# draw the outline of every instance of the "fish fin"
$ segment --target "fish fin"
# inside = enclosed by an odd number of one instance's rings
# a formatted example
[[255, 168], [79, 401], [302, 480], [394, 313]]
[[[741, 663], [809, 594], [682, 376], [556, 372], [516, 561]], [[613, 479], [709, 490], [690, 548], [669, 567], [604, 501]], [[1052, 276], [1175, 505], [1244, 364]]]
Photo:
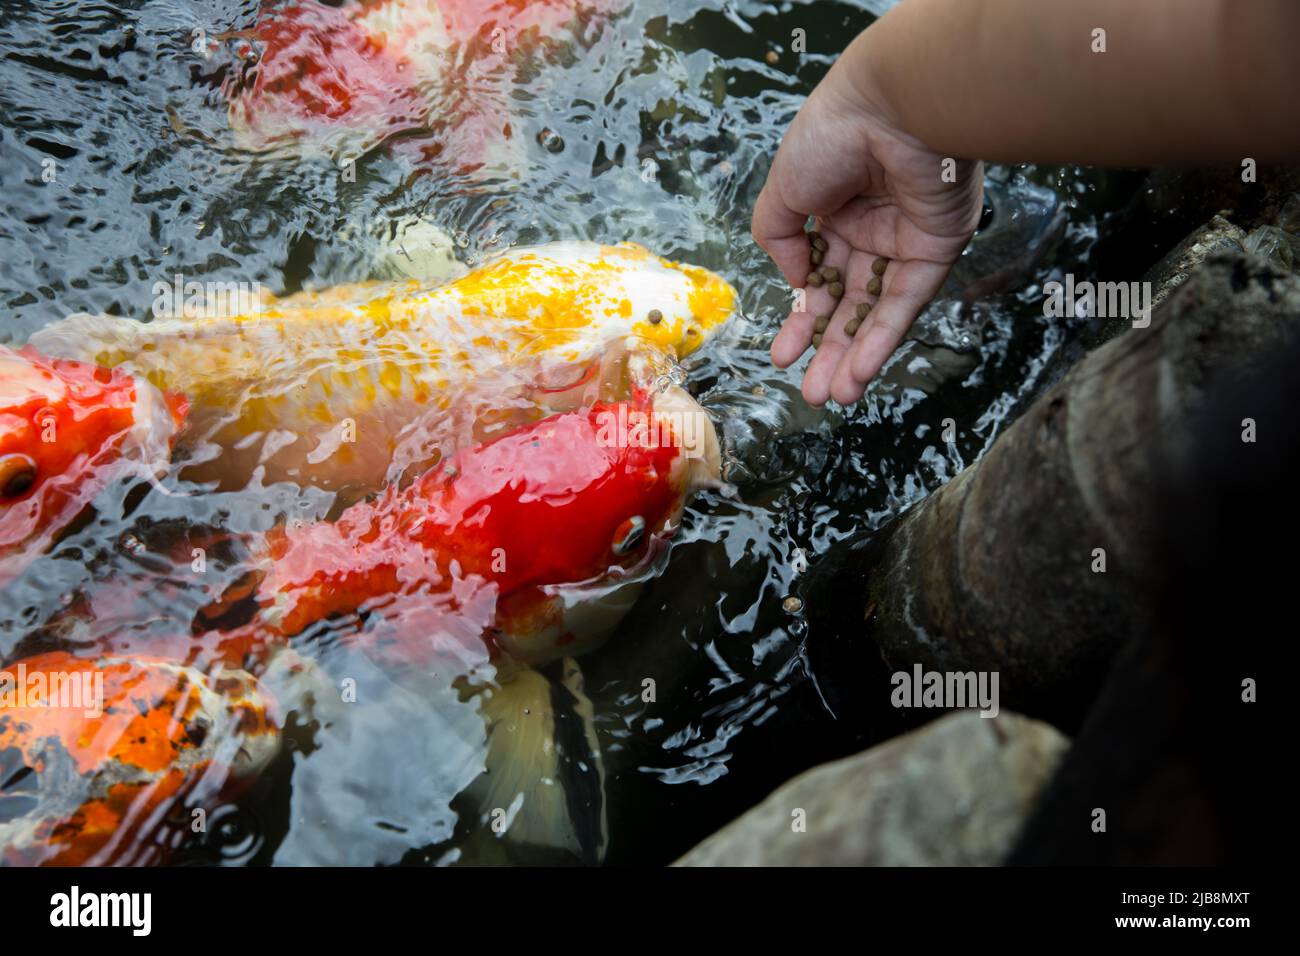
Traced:
[[506, 823], [502, 835], [514, 844], [567, 853], [588, 864], [602, 860], [607, 840], [603, 791], [604, 773], [594, 729], [592, 705], [582, 689], [581, 674], [566, 662], [562, 681], [554, 684], [538, 671], [523, 667], [501, 678], [500, 683], [480, 695], [480, 705], [487, 722], [486, 772], [469, 788], [487, 825]]
[[27, 343], [46, 356], [88, 362], [111, 367], [138, 351], [138, 340], [144, 326], [136, 321], [104, 314], [77, 313], [42, 328], [30, 336]]
[[360, 239], [371, 279], [413, 279], [428, 285], [439, 285], [456, 280], [468, 272], [468, 267], [458, 260], [455, 239], [430, 221], [417, 217], [401, 218], [390, 225], [382, 236]]
[[573, 731], [581, 734], [586, 757], [570, 773], [571, 784], [566, 788], [569, 800], [571, 818], [583, 822], [582, 831], [591, 834], [591, 862], [602, 862], [608, 841], [607, 804], [605, 789], [606, 774], [598, 736], [596, 731], [594, 705], [585, 692], [585, 679], [579, 666], [573, 658], [564, 658], [561, 663], [561, 686], [571, 698], [571, 713], [577, 719], [569, 726]]

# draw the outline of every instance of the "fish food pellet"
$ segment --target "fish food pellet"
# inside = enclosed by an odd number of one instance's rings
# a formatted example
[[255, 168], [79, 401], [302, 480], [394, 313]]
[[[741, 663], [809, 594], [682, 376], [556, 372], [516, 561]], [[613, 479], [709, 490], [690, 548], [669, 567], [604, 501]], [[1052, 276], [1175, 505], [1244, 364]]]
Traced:
[[766, 54], [765, 58], [767, 63], [774, 66], [780, 63], [780, 54], [773, 50], [769, 50]]
[[793, 596], [789, 596], [783, 602], [783, 608], [787, 613], [796, 614], [802, 610], [803, 604], [800, 598]]
[[859, 319], [853, 318], [846, 323], [844, 330], [845, 334], [850, 337], [854, 336], [859, 328], [861, 323]]
[[814, 331], [817, 333], [824, 333], [828, 326], [829, 325], [830, 317], [826, 315], [822, 315], [815, 318]]
[[815, 288], [823, 285], [824, 280], [820, 272], [814, 271], [807, 276], [806, 284]]
[[869, 282], [867, 289], [868, 294], [877, 296], [881, 293], [882, 285], [880, 278], [876, 277]]
[[663, 315], [661, 311], [657, 309], [649, 311], [648, 318], [649, 324], [659, 324], [663, 319]]
[[814, 231], [809, 233], [810, 242], [813, 248], [818, 251], [823, 253], [827, 251], [828, 245], [825, 239], [819, 233]]
[[821, 333], [817, 333], [812, 336], [812, 344], [814, 348], [819, 348], [822, 343], [823, 339], [823, 335]]
[[816, 266], [821, 265], [824, 259], [824, 254], [820, 251], [813, 249], [810, 256], [812, 264]]
[[833, 267], [828, 267], [820, 271], [827, 282], [837, 282], [840, 278], [839, 270]]
[[557, 133], [549, 128], [545, 128], [538, 134], [537, 139], [540, 145], [550, 153], [560, 153], [564, 148], [565, 144], [563, 138]]
[[827, 288], [828, 292], [835, 298], [842, 298], [845, 292], [843, 284], [844, 283], [836, 281], [829, 284]]
[[877, 258], [872, 265], [872, 271], [875, 276], [881, 276], [886, 270], [889, 260], [882, 258]]
[[863, 302], [857, 305], [855, 312], [855, 317], [859, 322], [866, 319], [870, 312], [872, 307], [869, 303]]

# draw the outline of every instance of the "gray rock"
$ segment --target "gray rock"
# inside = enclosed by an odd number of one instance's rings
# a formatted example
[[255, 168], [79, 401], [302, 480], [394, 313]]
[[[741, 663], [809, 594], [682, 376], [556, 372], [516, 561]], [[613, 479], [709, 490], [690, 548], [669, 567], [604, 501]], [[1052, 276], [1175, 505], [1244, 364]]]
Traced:
[[[1037, 797], [1067, 748], [1068, 740], [1050, 725], [1007, 712], [985, 719], [973, 711], [960, 711], [852, 757], [812, 769], [782, 786], [757, 806], [694, 848], [673, 865], [683, 866], [844, 865], [994, 865], [1004, 860]], [[800, 809], [807, 824], [803, 832], [795, 832]]]
[[1246, 232], [1220, 215], [1215, 215], [1210, 221], [1187, 237], [1148, 272], [1142, 279], [1152, 283], [1151, 308], [1155, 309], [1177, 290], [1206, 259], [1217, 253], [1242, 252], [1246, 238]]

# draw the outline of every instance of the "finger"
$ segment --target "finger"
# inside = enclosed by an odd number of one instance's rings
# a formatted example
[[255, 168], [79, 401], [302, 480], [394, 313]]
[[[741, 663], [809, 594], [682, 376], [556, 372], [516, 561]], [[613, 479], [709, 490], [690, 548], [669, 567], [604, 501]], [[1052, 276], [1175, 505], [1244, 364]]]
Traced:
[[[807, 278], [807, 273], [798, 283], [804, 290], [805, 308], [803, 312], [792, 312], [773, 341], [771, 352], [773, 363], [779, 368], [786, 368], [799, 359], [811, 344], [815, 318], [823, 315], [830, 316], [835, 310], [838, 301], [831, 296], [824, 282], [821, 286], [805, 285]], [[850, 250], [841, 238], [830, 231], [822, 231], [828, 246], [818, 271], [830, 266], [844, 272], [843, 264], [848, 258]], [[801, 231], [801, 242], [805, 248], [809, 247], [808, 241]]]
[[806, 373], [803, 395], [814, 404], [822, 404], [832, 396], [832, 388], [835, 372], [852, 346], [857, 329], [862, 323], [857, 317], [858, 306], [863, 302], [866, 296], [864, 275], [871, 276], [871, 263], [878, 257], [860, 250], [851, 250], [843, 270], [842, 280], [847, 289], [845, 295], [837, 301], [822, 334], [821, 344]]
[[771, 173], [758, 197], [751, 223], [751, 230], [755, 240], [773, 260], [788, 283], [795, 288], [802, 287], [810, 270], [809, 247], [805, 232], [807, 214], [797, 212], [790, 208], [779, 195]]
[[869, 325], [859, 332], [847, 358], [837, 369], [831, 390], [837, 402], [850, 403], [859, 400], [869, 383], [896, 349], [918, 316], [938, 291], [949, 270], [947, 265], [917, 260], [890, 263], [884, 275], [882, 296], [869, 317]]
[[808, 312], [792, 311], [782, 325], [772, 344], [770, 351], [773, 364], [778, 368], [784, 369], [795, 363], [803, 354], [811, 343], [815, 318]]

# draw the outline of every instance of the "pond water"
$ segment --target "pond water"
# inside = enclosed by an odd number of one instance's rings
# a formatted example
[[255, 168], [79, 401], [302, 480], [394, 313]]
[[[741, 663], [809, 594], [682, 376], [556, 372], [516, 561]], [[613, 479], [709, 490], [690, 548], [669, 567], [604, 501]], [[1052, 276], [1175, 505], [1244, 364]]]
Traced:
[[[375, 272], [376, 246], [389, 225], [418, 217], [456, 239], [459, 258], [471, 263], [506, 247], [568, 238], [638, 242], [669, 258], [712, 268], [739, 290], [741, 311], [725, 334], [688, 359], [683, 377], [722, 429], [733, 496], [711, 491], [695, 499], [669, 559], [608, 644], [580, 661], [604, 763], [609, 863], [667, 863], [796, 772], [883, 739], [892, 728], [848, 725], [829, 712], [808, 675], [802, 616], [782, 609], [806, 565], [842, 537], [881, 526], [975, 460], [1042, 382], [1051, 361], [1079, 330], [1042, 314], [1042, 283], [1064, 271], [1086, 272], [1105, 211], [1119, 204], [1106, 176], [1077, 168], [991, 168], [985, 222], [944, 295], [864, 400], [852, 408], [808, 409], [797, 394], [803, 366], [775, 371], [766, 350], [791, 300], [774, 268], [749, 237], [749, 213], [784, 128], [850, 35], [870, 22], [869, 3], [739, 0], [631, 0], [572, 34], [557, 37], [488, 81], [509, 106], [523, 157], [519, 175], [494, 178], [415, 168], [400, 142], [368, 146], [347, 177], [329, 157], [244, 152], [231, 140], [221, 83], [235, 40], [214, 39], [208, 56], [193, 51], [195, 29], [214, 37], [253, 23], [257, 2], [0, 3], [0, 340], [16, 342], [75, 311], [147, 317], [155, 283], [174, 274], [261, 284], [278, 295], [363, 279]], [[460, 797], [480, 757], [474, 713], [443, 678], [387, 674], [324, 633], [308, 648], [330, 680], [353, 676], [363, 702], [345, 716], [306, 712], [319, 689], [288, 683], [289, 748], [245, 797], [214, 815], [221, 823], [177, 858], [193, 862], [469, 863], [531, 858], [486, 839]], [[91, 516], [0, 595], [0, 663], [53, 647], [147, 649], [155, 636], [183, 628], [239, 566], [219, 566], [201, 587], [175, 569], [174, 545], [194, 529], [261, 530], [288, 516], [326, 514], [332, 495], [285, 484], [197, 495], [175, 475], [160, 489], [137, 485], [107, 491]], [[120, 614], [78, 615], [95, 593], [137, 585], [145, 595]], [[806, 53], [790, 51], [795, 31], [805, 31]], [[413, 128], [399, 140], [435, 136]]]

